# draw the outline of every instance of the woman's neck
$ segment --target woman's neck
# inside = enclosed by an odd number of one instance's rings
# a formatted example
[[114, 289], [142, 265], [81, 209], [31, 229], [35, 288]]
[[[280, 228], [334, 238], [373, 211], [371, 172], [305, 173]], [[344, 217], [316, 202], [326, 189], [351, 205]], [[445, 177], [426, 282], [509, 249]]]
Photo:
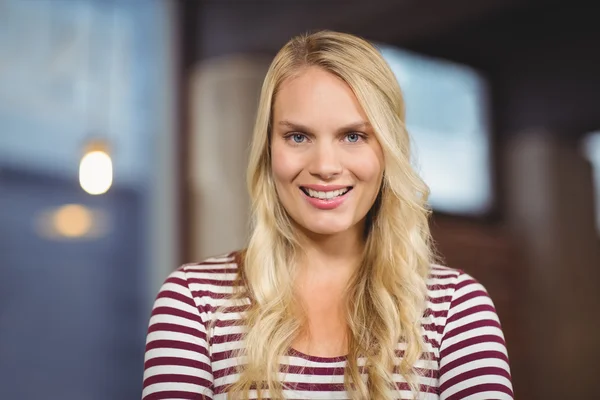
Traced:
[[303, 325], [291, 345], [296, 350], [311, 355], [321, 357], [332, 357], [347, 354], [348, 349], [346, 316], [347, 292], [350, 281], [360, 265], [364, 246], [362, 231], [357, 229], [334, 235], [302, 235], [300, 242], [302, 252], [298, 265], [297, 275], [294, 284], [294, 290], [298, 300], [294, 305], [303, 322]]
[[323, 273], [344, 270], [351, 273], [359, 266], [362, 258], [364, 246], [363, 230], [356, 226], [355, 228], [335, 235], [317, 235], [313, 233], [305, 234], [301, 235], [300, 242], [303, 255], [299, 265], [305, 272], [314, 272]]

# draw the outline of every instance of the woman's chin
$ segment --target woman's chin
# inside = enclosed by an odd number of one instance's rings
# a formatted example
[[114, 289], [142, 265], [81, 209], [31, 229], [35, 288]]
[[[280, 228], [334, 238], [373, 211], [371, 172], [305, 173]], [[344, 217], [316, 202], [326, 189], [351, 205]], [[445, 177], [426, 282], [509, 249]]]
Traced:
[[326, 236], [330, 236], [340, 234], [348, 231], [352, 227], [346, 224], [345, 224], [308, 224], [303, 227], [310, 234]]

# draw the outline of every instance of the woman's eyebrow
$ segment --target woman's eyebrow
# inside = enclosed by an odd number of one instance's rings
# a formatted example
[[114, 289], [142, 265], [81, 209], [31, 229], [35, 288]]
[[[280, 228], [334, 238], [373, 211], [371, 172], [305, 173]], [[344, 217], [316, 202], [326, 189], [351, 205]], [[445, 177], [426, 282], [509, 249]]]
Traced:
[[307, 127], [307, 126], [297, 123], [292, 122], [285, 120], [281, 120], [278, 125], [283, 126], [289, 129], [296, 131], [300, 131], [306, 133], [308, 133], [312, 130]]
[[343, 133], [343, 132], [354, 131], [362, 131], [367, 130], [371, 128], [371, 124], [369, 122], [365, 121], [358, 121], [344, 126], [338, 129], [338, 132]]
[[[353, 123], [348, 124], [337, 129], [337, 132], [340, 133], [351, 131], [358, 131], [367, 130], [371, 128], [371, 124], [366, 121], [358, 121]], [[278, 125], [283, 126], [289, 129], [303, 132], [307, 133], [311, 133], [313, 130], [308, 127], [304, 125], [286, 120], [281, 120], [283, 121], [279, 121]]]

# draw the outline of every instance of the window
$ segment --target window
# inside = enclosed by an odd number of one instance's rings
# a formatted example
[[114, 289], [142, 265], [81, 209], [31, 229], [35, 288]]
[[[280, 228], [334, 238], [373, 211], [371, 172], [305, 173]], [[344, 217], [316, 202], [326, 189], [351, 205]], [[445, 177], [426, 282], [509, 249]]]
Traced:
[[586, 157], [592, 164], [593, 168], [595, 192], [596, 216], [596, 220], [598, 232], [600, 233], [600, 131], [587, 135], [583, 143], [583, 149]]
[[[158, 1], [50, 0], [27, 1], [0, 0], [0, 263], [3, 272], [0, 281], [0, 331], [5, 345], [0, 352], [0, 376], [28, 377], [24, 379], [5, 379], [0, 386], [0, 399], [31, 399], [49, 397], [65, 399], [116, 400], [139, 397], [148, 317], [158, 284], [175, 265], [175, 214], [172, 173], [175, 163], [172, 124], [173, 73], [171, 3]], [[108, 139], [114, 151], [115, 183], [108, 193], [91, 197], [81, 189], [76, 175], [86, 139]], [[38, 221], [56, 221], [54, 211], [72, 203], [106, 216], [109, 226], [104, 235], [90, 235], [76, 239], [46, 235]]]
[[482, 215], [490, 210], [493, 195], [491, 184], [489, 130], [487, 118], [488, 93], [485, 80], [475, 71], [465, 66], [426, 57], [381, 44], [380, 50], [396, 75], [405, 98], [407, 127], [412, 138], [414, 163], [431, 190], [430, 203], [433, 209], [447, 213], [465, 215]]

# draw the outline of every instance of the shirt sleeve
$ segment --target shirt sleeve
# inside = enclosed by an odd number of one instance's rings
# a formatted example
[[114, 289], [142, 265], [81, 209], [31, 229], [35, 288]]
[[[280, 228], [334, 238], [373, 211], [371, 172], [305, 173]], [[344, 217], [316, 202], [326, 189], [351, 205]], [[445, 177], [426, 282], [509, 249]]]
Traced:
[[181, 399], [197, 399], [208, 400], [213, 399], [213, 377], [207, 341], [207, 329], [192, 295], [183, 268], [173, 272], [165, 281], [155, 301], [150, 320], [146, 343], [142, 400]]
[[440, 399], [445, 400], [467, 399], [472, 400], [495, 399], [514, 399], [508, 357], [504, 337], [496, 311], [492, 301], [484, 287], [467, 274], [461, 273], [457, 279], [440, 344], [440, 374], [439, 383]]

